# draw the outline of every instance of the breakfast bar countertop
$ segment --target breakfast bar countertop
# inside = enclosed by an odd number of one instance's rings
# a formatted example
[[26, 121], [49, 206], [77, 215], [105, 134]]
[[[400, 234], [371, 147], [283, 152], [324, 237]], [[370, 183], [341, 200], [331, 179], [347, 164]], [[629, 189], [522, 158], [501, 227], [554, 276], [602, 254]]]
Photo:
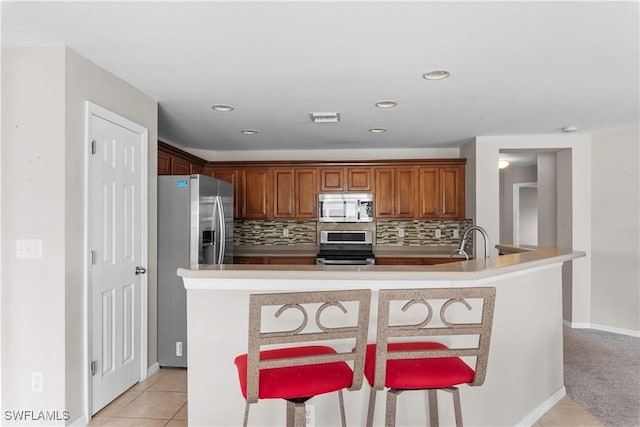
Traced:
[[[235, 264], [211, 265], [195, 265], [190, 268], [178, 268], [178, 275], [186, 279], [277, 279], [342, 280], [346, 279], [374, 281], [397, 280], [476, 280], [567, 261], [585, 256], [585, 252], [558, 248], [536, 247], [521, 247], [522, 252], [488, 258], [484, 258], [434, 265], [418, 266], [396, 265], [375, 265], [371, 266], [355, 265], [335, 266], [313, 265]], [[200, 281], [185, 283], [185, 287], [214, 288], [224, 285], [216, 281], [207, 281], [200, 283]], [[517, 245], [510, 245], [511, 250], [515, 252]]]

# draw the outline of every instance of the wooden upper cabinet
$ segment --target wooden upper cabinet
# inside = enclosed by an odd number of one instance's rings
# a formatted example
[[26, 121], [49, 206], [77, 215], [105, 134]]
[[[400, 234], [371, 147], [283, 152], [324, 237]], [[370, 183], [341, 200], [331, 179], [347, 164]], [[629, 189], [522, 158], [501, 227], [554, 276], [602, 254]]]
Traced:
[[295, 195], [296, 211], [295, 209], [296, 218], [317, 218], [318, 198], [318, 194], [317, 190], [318, 186], [317, 179], [318, 173], [316, 168], [295, 168]]
[[464, 166], [453, 166], [449, 167], [440, 167], [440, 183], [442, 198], [442, 204], [440, 214], [440, 218], [449, 218], [453, 219], [460, 218], [464, 218], [465, 214], [465, 197], [464, 184], [466, 179]]
[[247, 219], [271, 219], [271, 214], [272, 199], [271, 197], [273, 189], [272, 178], [272, 168], [266, 167], [250, 167], [242, 170], [241, 190], [242, 194], [241, 205], [241, 213], [240, 218]]
[[187, 175], [191, 174], [191, 165], [188, 161], [178, 157], [173, 157], [171, 164], [172, 164], [171, 169], [171, 175]]
[[314, 168], [275, 168], [273, 172], [274, 191], [273, 196], [274, 203], [273, 218], [286, 218], [290, 219], [299, 218], [317, 218], [317, 170]]
[[157, 171], [158, 175], [171, 175], [171, 164], [172, 156], [168, 153], [158, 150], [158, 162]]
[[273, 170], [273, 203], [274, 201], [273, 214], [274, 218], [291, 218], [295, 217], [295, 200], [296, 196], [295, 187], [295, 174], [293, 168], [281, 169], [277, 168]]
[[347, 181], [347, 191], [371, 191], [372, 189], [371, 168], [352, 168], [350, 167], [346, 169]]
[[376, 218], [413, 218], [415, 215], [416, 194], [415, 189], [415, 167], [390, 167], [388, 168], [375, 168], [375, 175], [374, 207]]
[[330, 167], [326, 168], [320, 168], [320, 192], [329, 192], [334, 191], [338, 192], [349, 191], [370, 191], [373, 189], [372, 180], [372, 168], [368, 167]]
[[158, 175], [181, 175], [198, 174], [203, 173], [206, 161], [185, 151], [179, 149], [173, 146], [158, 140], [158, 166], [157, 171]]
[[344, 168], [340, 167], [333, 168], [320, 168], [320, 191], [344, 191], [345, 187], [344, 182]]
[[418, 217], [425, 219], [433, 218], [438, 219], [455, 219], [464, 218], [465, 214], [465, 193], [464, 189], [465, 177], [465, 172], [464, 165], [454, 165], [450, 166], [418, 167], [418, 180], [419, 208]]

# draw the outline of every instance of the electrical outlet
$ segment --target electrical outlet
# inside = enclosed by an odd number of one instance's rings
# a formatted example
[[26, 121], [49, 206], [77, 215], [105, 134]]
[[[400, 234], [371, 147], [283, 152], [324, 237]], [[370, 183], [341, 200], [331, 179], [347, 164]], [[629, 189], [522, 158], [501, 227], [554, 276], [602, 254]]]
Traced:
[[176, 356], [177, 356], [181, 357], [182, 355], [183, 345], [182, 347], [182, 342], [176, 342]]
[[315, 427], [315, 409], [314, 405], [306, 405], [306, 427]]
[[289, 232], [288, 228], [284, 228], [283, 231], [283, 237], [289, 237]]
[[441, 230], [440, 228], [436, 228], [435, 231], [435, 238], [441, 238]]
[[455, 238], [459, 238], [459, 230], [457, 229], [453, 229], [453, 236], [451, 237]]
[[405, 236], [405, 232], [404, 232], [405, 230], [401, 228], [399, 228], [398, 231], [398, 237], [403, 237]]
[[43, 392], [43, 374], [40, 372], [33, 372], [31, 375], [31, 390], [34, 392]]
[[42, 239], [16, 239], [16, 259], [37, 259], [42, 258]]

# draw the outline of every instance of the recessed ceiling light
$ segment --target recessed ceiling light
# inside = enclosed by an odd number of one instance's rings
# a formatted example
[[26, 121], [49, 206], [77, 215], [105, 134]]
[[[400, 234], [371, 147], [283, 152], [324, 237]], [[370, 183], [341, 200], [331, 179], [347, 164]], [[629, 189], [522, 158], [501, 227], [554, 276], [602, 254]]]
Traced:
[[376, 107], [383, 108], [392, 108], [396, 106], [397, 106], [397, 102], [392, 100], [383, 100], [385, 101], [380, 101], [375, 103]]
[[247, 135], [254, 135], [258, 134], [258, 132], [257, 130], [249, 129], [244, 129], [246, 130], [241, 130], [241, 133]]
[[442, 69], [438, 69], [436, 70], [432, 70], [427, 72], [423, 74], [423, 78], [427, 80], [438, 80], [446, 78], [450, 76], [450, 72], [448, 70]]
[[224, 112], [229, 112], [233, 110], [234, 109], [232, 106], [221, 104], [217, 104], [212, 106], [212, 107], [215, 111]]
[[498, 164], [499, 168], [499, 169], [503, 169], [509, 166], [509, 161], [505, 160], [499, 160]]
[[369, 132], [374, 133], [381, 133], [386, 132], [386, 129], [384, 128], [373, 128], [369, 129]]
[[562, 131], [566, 133], [574, 132], [578, 131], [578, 127], [574, 126], [567, 126], [563, 128], [562, 127]]

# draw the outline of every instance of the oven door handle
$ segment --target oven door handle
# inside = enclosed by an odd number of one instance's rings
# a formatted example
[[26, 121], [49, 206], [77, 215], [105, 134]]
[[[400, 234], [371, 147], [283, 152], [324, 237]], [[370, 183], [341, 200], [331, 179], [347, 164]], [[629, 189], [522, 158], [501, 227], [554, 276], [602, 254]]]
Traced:
[[317, 258], [317, 264], [330, 265], [371, 265], [370, 261], [366, 260], [367, 259], [361, 260], [330, 260], [322, 258]]

